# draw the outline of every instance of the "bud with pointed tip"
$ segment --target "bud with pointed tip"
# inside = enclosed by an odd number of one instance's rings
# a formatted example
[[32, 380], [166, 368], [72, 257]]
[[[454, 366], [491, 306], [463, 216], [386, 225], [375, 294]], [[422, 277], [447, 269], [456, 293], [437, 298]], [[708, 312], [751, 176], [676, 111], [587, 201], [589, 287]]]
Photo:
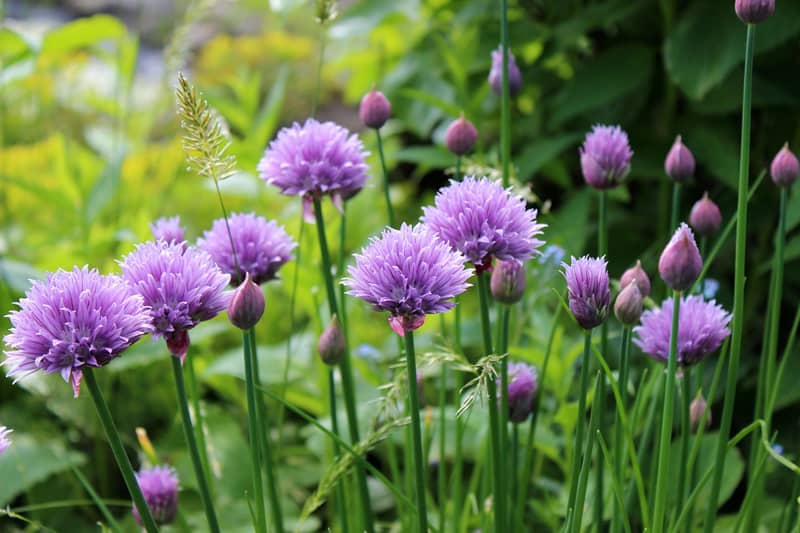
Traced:
[[636, 265], [630, 268], [624, 272], [620, 279], [620, 286], [623, 288], [628, 286], [631, 282], [635, 280], [642, 297], [645, 298], [650, 294], [651, 286], [650, 280], [647, 274], [642, 267], [640, 260], [637, 260]]
[[340, 363], [343, 359], [346, 349], [346, 345], [344, 333], [337, 315], [333, 315], [332, 319], [320, 335], [317, 347], [320, 357], [324, 363], [330, 366], [334, 366]]
[[265, 300], [261, 287], [251, 280], [250, 273], [247, 273], [245, 279], [233, 292], [229, 300], [227, 308], [227, 312], [230, 322], [235, 326], [246, 331], [256, 325], [264, 313], [265, 307]]
[[634, 278], [628, 285], [623, 287], [616, 300], [614, 306], [614, 313], [618, 320], [625, 325], [629, 326], [638, 322], [643, 310], [643, 297], [638, 287], [638, 284]]
[[689, 223], [698, 235], [705, 237], [711, 236], [715, 234], [719, 231], [722, 221], [722, 216], [718, 206], [708, 197], [707, 191], [700, 200], [695, 203], [691, 210], [689, 218]]
[[363, 124], [369, 128], [378, 129], [384, 125], [391, 115], [391, 104], [382, 92], [377, 91], [373, 88], [361, 99], [359, 110], [359, 116]]
[[774, 13], [775, 5], [775, 0], [735, 0], [735, 12], [740, 19], [747, 24], [754, 24], [762, 22], [769, 18]]
[[526, 285], [526, 281], [525, 270], [521, 262], [514, 260], [508, 261], [498, 261], [493, 270], [490, 281], [490, 287], [493, 298], [498, 301], [505, 304], [513, 304], [520, 301], [524, 293]]
[[704, 397], [703, 396], [701, 391], [697, 395], [690, 405], [690, 428], [692, 433], [696, 433], [703, 416], [706, 411], [708, 412], [706, 419], [705, 425], [707, 429], [711, 425], [712, 419], [711, 412]]
[[787, 142], [781, 150], [777, 153], [772, 162], [770, 168], [771, 176], [774, 183], [781, 187], [790, 187], [797, 179], [800, 174], [800, 163], [795, 155], [789, 149]]
[[693, 155], [686, 145], [683, 144], [680, 134], [675, 140], [665, 160], [665, 172], [673, 181], [680, 183], [684, 183], [694, 176], [696, 163]]
[[474, 125], [464, 117], [463, 112], [461, 117], [450, 124], [447, 129], [445, 135], [445, 143], [449, 151], [459, 156], [467, 153], [472, 150], [477, 140], [478, 133]]
[[698, 277], [702, 269], [702, 260], [692, 232], [686, 224], [682, 223], [660, 256], [658, 267], [661, 277], [668, 286], [674, 290], [681, 291], [689, 289]]

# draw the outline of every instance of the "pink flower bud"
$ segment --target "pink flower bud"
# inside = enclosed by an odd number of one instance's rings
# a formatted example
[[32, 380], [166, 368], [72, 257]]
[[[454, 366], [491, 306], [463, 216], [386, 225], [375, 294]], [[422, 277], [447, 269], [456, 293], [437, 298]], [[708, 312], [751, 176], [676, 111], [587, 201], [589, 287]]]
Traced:
[[344, 333], [338, 318], [335, 314], [320, 336], [317, 347], [320, 357], [325, 364], [332, 366], [339, 364], [343, 359], [346, 349], [346, 343]]
[[693, 155], [686, 145], [683, 144], [680, 134], [675, 140], [665, 160], [665, 171], [668, 176], [676, 182], [683, 183], [693, 177], [695, 170], [695, 160]]
[[704, 413], [708, 411], [706, 418], [706, 429], [710, 426], [712, 421], [710, 408], [708, 406], [706, 401], [701, 392], [700, 391], [690, 405], [690, 428], [692, 433], [696, 433]]
[[774, 13], [775, 7], [775, 0], [735, 0], [735, 12], [740, 19], [747, 24], [754, 24], [762, 22], [769, 18]]
[[637, 260], [636, 265], [630, 268], [624, 272], [620, 279], [620, 286], [623, 288], [627, 287], [631, 282], [635, 280], [642, 297], [645, 298], [650, 294], [651, 286], [650, 280], [647, 274], [642, 267], [640, 260]]
[[692, 232], [686, 224], [682, 223], [662, 253], [658, 265], [659, 272], [662, 278], [669, 287], [677, 291], [683, 291], [689, 289], [698, 277], [702, 268], [702, 260]]
[[498, 261], [493, 270], [490, 281], [490, 287], [493, 298], [498, 301], [505, 304], [513, 304], [520, 301], [524, 293], [526, 285], [525, 269], [522, 263], [515, 260], [509, 261]]
[[689, 222], [692, 227], [698, 235], [707, 237], [715, 234], [719, 231], [722, 221], [722, 216], [718, 206], [714, 202], [710, 200], [707, 191], [702, 198], [694, 204], [690, 213]]
[[246, 330], [251, 328], [258, 323], [264, 312], [265, 308], [265, 300], [261, 287], [253, 282], [248, 272], [245, 279], [234, 291], [230, 298], [227, 308], [227, 312], [229, 319], [233, 325], [241, 329]]
[[359, 116], [364, 125], [370, 128], [379, 129], [384, 125], [391, 115], [391, 104], [382, 92], [372, 89], [362, 98], [359, 109]]
[[787, 142], [774, 158], [771, 164], [770, 169], [772, 179], [775, 184], [781, 187], [790, 187], [797, 179], [800, 172], [800, 163], [795, 155], [788, 148]]
[[643, 310], [643, 297], [638, 287], [636, 280], [634, 278], [628, 285], [623, 287], [616, 300], [614, 306], [614, 313], [618, 320], [625, 325], [632, 325], [638, 322]]
[[470, 121], [466, 120], [463, 114], [460, 118], [451, 123], [447, 129], [445, 135], [445, 143], [448, 149], [453, 153], [457, 155], [462, 155], [472, 150], [477, 140], [478, 133], [475, 127]]

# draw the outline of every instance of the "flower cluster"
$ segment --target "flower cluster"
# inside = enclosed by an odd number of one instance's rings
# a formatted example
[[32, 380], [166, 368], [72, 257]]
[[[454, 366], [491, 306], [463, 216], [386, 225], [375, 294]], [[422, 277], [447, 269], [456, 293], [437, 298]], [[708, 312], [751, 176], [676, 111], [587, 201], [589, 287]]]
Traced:
[[508, 365], [508, 419], [513, 423], [521, 423], [525, 421], [533, 410], [534, 402], [538, 388], [538, 374], [536, 368], [527, 364], [510, 362]]
[[604, 322], [607, 316], [610, 303], [609, 277], [605, 258], [594, 258], [586, 256], [577, 259], [573, 256], [569, 265], [562, 263], [568, 290], [568, 304], [570, 309], [579, 325], [586, 330], [591, 330]]
[[[488, 81], [493, 92], [498, 96], [502, 95], [503, 59], [503, 48], [500, 46], [491, 52], [491, 69], [488, 77]], [[520, 90], [522, 86], [522, 77], [520, 69], [516, 62], [516, 59], [510, 49], [508, 52], [508, 76], [509, 92], [510, 96], [515, 96]]]
[[[171, 523], [175, 518], [177, 513], [179, 482], [176, 471], [172, 467], [166, 466], [155, 466], [157, 467], [143, 469], [136, 473], [136, 479], [155, 522], [159, 525], [165, 525]], [[137, 509], [133, 506], [132, 513], [139, 526], [143, 525]]]
[[627, 134], [618, 126], [607, 126], [597, 125], [587, 134], [583, 144], [579, 151], [582, 171], [586, 183], [592, 187], [601, 190], [616, 187], [626, 178], [629, 172], [633, 153], [630, 147]]

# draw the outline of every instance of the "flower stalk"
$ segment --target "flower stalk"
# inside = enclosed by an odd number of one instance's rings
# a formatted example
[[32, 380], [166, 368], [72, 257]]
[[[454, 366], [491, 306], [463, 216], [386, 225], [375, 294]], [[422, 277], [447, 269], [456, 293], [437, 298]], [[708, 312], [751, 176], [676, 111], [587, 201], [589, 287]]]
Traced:
[[419, 401], [416, 374], [415, 353], [413, 331], [406, 330], [404, 335], [406, 356], [408, 404], [412, 421], [411, 426], [413, 443], [415, 489], [419, 532], [428, 532], [426, 505], [425, 474], [425, 464], [423, 460], [421, 427], [419, 413]]
[[570, 470], [572, 478], [571, 482], [567, 508], [567, 513], [574, 513], [579, 483], [579, 474], [582, 462], [587, 462], [590, 458], [582, 454], [584, 444], [586, 399], [589, 386], [589, 370], [591, 358], [592, 343], [591, 338], [592, 334], [592, 330], [590, 329], [585, 331], [584, 338], [584, 350], [581, 365], [580, 384], [578, 406], [578, 418], [574, 444], [573, 449], [572, 466]]
[[391, 202], [389, 177], [385, 161], [382, 138], [379, 127], [375, 129], [380, 161], [383, 174], [383, 191], [386, 204], [388, 224], [390, 227], [394, 227], [395, 223], [394, 213]]
[[510, 178], [510, 164], [511, 150], [510, 143], [511, 139], [510, 116], [510, 98], [509, 75], [509, 40], [508, 17], [508, 0], [501, 0], [501, 39], [503, 60], [502, 71], [501, 119], [501, 147], [502, 169], [502, 181], [504, 189], [509, 186]]

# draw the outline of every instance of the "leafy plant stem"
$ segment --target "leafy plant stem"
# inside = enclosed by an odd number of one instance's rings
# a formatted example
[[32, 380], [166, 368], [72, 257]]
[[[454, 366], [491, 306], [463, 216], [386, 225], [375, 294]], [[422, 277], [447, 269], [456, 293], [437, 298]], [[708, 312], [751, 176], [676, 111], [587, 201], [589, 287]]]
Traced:
[[[509, 385], [508, 364], [508, 356], [501, 359], [500, 368], [501, 387], [500, 396], [499, 417], [501, 450], [509, 450], [508, 420], [509, 406], [509, 402], [508, 389]], [[510, 306], [503, 304], [500, 308], [500, 331], [497, 354], [507, 354], [508, 348]], [[511, 471], [509, 461], [504, 461], [502, 465], [504, 470], [503, 475], [503, 481], [509, 489], [514, 483], [516, 469]], [[504, 514], [508, 509], [503, 509]]]
[[108, 523], [110, 529], [115, 532], [120, 533], [122, 530], [119, 524], [114, 518], [107, 505], [97, 493], [89, 481], [83, 474], [78, 467], [71, 463], [69, 463], [72, 471], [76, 478], [95, 504], [98, 509]]
[[[338, 418], [336, 406], [337, 404], [335, 388], [335, 377], [333, 368], [328, 368], [328, 385], [331, 425], [333, 434], [337, 436], [341, 435], [339, 428]], [[339, 517], [341, 523], [342, 531], [346, 532], [350, 531], [348, 521], [345, 502], [345, 492], [340, 482], [336, 488], [336, 511]], [[334, 460], [338, 459], [340, 452], [340, 447], [337, 441], [333, 440], [333, 448]]]
[[439, 504], [439, 531], [444, 533], [447, 506], [446, 475], [446, 428], [445, 424], [446, 418], [447, 386], [447, 370], [446, 365], [442, 363], [440, 372], [439, 395], [439, 419], [438, 423], [440, 431], [439, 440], [439, 458], [437, 476]]
[[388, 223], [390, 227], [394, 227], [395, 223], [394, 213], [391, 202], [389, 176], [386, 165], [382, 139], [380, 129], [375, 129], [377, 141], [380, 162], [383, 174], [383, 189], [387, 212]]
[[415, 492], [416, 496], [418, 524], [420, 533], [428, 531], [426, 505], [426, 493], [424, 479], [425, 466], [423, 460], [421, 427], [419, 413], [419, 404], [416, 374], [416, 367], [413, 331], [406, 330], [404, 335], [406, 356], [408, 385], [407, 387], [412, 429], [415, 476]]
[[456, 181], [461, 181], [461, 174], [462, 156], [458, 155], [456, 160], [455, 173], [454, 177]]
[[259, 421], [253, 365], [253, 358], [252, 347], [247, 332], [243, 331], [242, 339], [243, 343], [248, 423], [248, 429], [251, 457], [255, 512], [255, 530], [261, 533], [265, 533], [267, 529], [264, 495], [263, 490], [263, 472], [261, 460], [261, 428]]
[[681, 184], [677, 181], [673, 183], [672, 198], [670, 224], [670, 232], [677, 230], [680, 214], [681, 192]]
[[[597, 401], [600, 387], [600, 381], [604, 379], [602, 372], [598, 372], [595, 387], [594, 397], [595, 399], [592, 406], [589, 423], [590, 430], [586, 440], [583, 455], [587, 460], [583, 461], [580, 472], [579, 477], [578, 489], [575, 503], [572, 513], [570, 532], [575, 533], [581, 531], [581, 525], [584, 514], [582, 511], [585, 498], [589, 475], [591, 468], [591, 459], [596, 435], [601, 435], [597, 425], [599, 421], [597, 415], [602, 408]], [[599, 527], [599, 523], [594, 525]]]
[[501, 145], [502, 167], [502, 182], [504, 188], [509, 186], [510, 180], [511, 135], [510, 118], [510, 99], [509, 76], [509, 40], [508, 17], [508, 0], [501, 0], [501, 37], [503, 57], [502, 76], [501, 115]]
[[681, 432], [680, 445], [680, 459], [678, 464], [677, 509], [681, 508], [685, 500], [687, 488], [687, 462], [689, 450], [689, 439], [691, 431], [690, 426], [690, 408], [692, 395], [691, 370], [690, 366], [683, 366], [681, 403], [680, 408]]
[[581, 364], [580, 384], [575, 439], [572, 454], [571, 482], [567, 508], [568, 513], [574, 511], [578, 489], [579, 474], [581, 467], [581, 462], [590, 460], [587, 456], [582, 456], [582, 451], [584, 443], [585, 425], [586, 398], [589, 386], [589, 371], [591, 352], [591, 342], [592, 330], [586, 330], [584, 336], [584, 352]]
[[[618, 388], [624, 401], [627, 397], [627, 389], [630, 355], [631, 327], [625, 324], [622, 330], [621, 346], [620, 351], [620, 365], [618, 383]], [[625, 466], [623, 449], [624, 449], [622, 425], [620, 414], [617, 413], [615, 426], [614, 447], [613, 451], [615, 474], [617, 480], [624, 479], [624, 472]], [[616, 505], [614, 511], [611, 532], [615, 533], [619, 532], [623, 523], [623, 517], [626, 513], [624, 506]]]
[[213, 495], [213, 483], [211, 473], [210, 462], [208, 456], [208, 450], [205, 438], [204, 421], [201, 410], [199, 392], [197, 385], [197, 381], [193, 362], [193, 358], [187, 358], [185, 365], [189, 394], [195, 422], [195, 430], [204, 470], [209, 483], [209, 489]]

